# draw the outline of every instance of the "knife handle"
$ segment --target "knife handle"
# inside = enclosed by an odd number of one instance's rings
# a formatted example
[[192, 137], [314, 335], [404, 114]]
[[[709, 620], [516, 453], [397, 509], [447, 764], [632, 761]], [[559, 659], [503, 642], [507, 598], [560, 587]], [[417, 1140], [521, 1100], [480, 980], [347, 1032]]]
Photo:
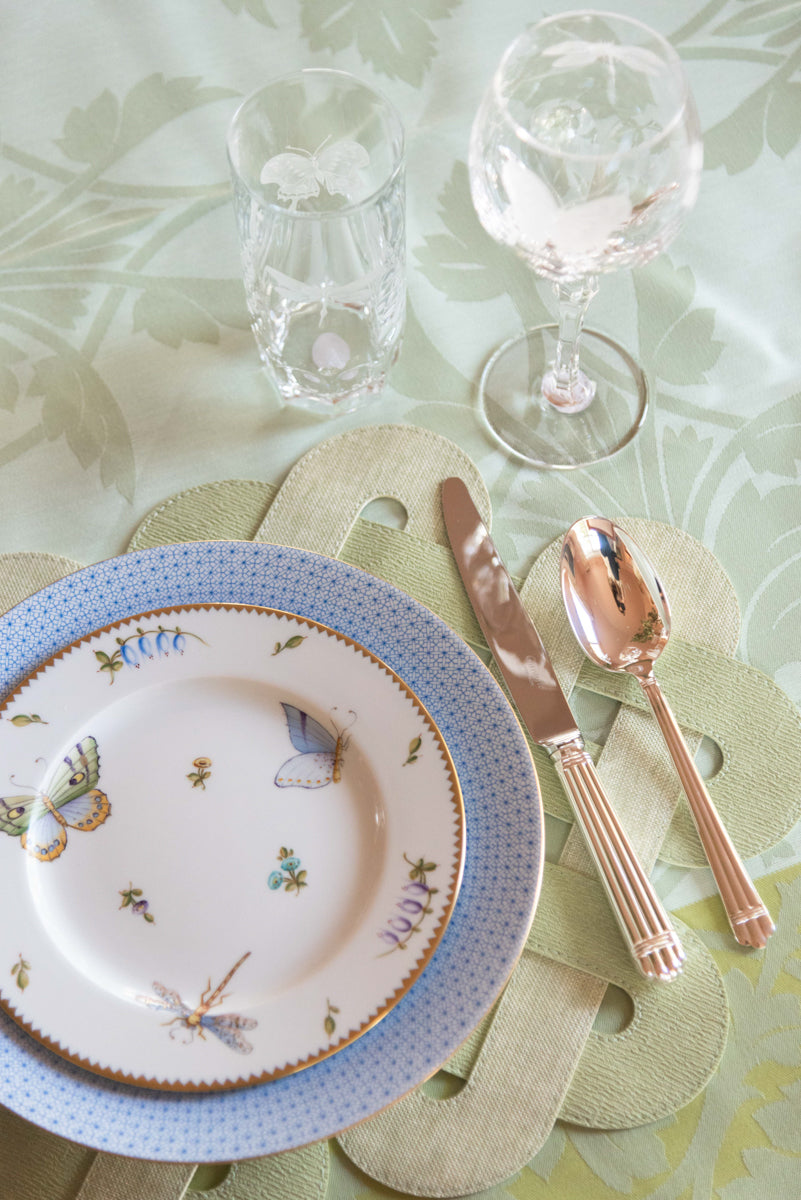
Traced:
[[558, 746], [549, 748], [586, 839], [625, 939], [638, 966], [644, 975], [663, 981], [673, 979], [681, 972], [685, 954], [677, 935], [610, 803], [582, 739], [578, 737]]

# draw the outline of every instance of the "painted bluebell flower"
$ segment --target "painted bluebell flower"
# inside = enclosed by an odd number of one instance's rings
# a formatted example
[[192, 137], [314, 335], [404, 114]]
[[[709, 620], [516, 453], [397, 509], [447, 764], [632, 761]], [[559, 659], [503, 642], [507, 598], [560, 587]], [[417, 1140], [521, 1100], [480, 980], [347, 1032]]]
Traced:
[[186, 644], [186, 637], [178, 630], [173, 639], [173, 647], [178, 653], [183, 654]]
[[273, 871], [268, 878], [268, 887], [272, 890], [278, 890], [282, 885], [283, 881], [283, 877], [280, 871]]
[[160, 627], [159, 632], [156, 638], [156, 648], [159, 655], [168, 656], [169, 652], [170, 640], [168, 633], [164, 629]]
[[151, 642], [146, 634], [142, 634], [138, 639], [138, 646], [141, 654], [148, 659], [152, 659], [154, 656]]
[[138, 656], [132, 647], [126, 643], [121, 644], [121, 651], [122, 657], [126, 664], [130, 666], [138, 667]]

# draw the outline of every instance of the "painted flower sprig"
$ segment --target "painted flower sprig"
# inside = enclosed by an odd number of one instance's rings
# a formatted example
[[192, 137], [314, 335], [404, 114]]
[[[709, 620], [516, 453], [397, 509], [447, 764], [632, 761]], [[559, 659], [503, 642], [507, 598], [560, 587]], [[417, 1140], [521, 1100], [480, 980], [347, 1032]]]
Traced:
[[21, 728], [33, 724], [49, 724], [38, 714], [34, 713], [28, 714], [20, 713], [6, 719], [16, 727]]
[[188, 636], [206, 644], [200, 636], [184, 630], [177, 626], [173, 629], [167, 629], [160, 625], [154, 630], [144, 630], [138, 627], [135, 632], [124, 638], [116, 638], [117, 647], [111, 655], [102, 650], [95, 650], [95, 658], [100, 663], [98, 671], [107, 673], [109, 684], [113, 684], [116, 673], [127, 666], [137, 669], [145, 662], [156, 657], [168, 657], [171, 653], [184, 654]]
[[329, 1037], [333, 1036], [336, 1029], [336, 1023], [334, 1014], [339, 1014], [341, 1009], [331, 1004], [330, 1000], [326, 999], [327, 1013], [324, 1019], [324, 1028], [326, 1033]]
[[11, 969], [11, 975], [16, 979], [16, 983], [19, 989], [24, 991], [30, 982], [30, 978], [29, 974], [30, 968], [30, 963], [25, 960], [21, 954], [18, 960]]
[[272, 871], [268, 878], [268, 887], [272, 890], [278, 890], [283, 886], [285, 891], [290, 892], [294, 891], [298, 896], [302, 889], [308, 886], [306, 869], [299, 869], [301, 865], [300, 859], [295, 856], [293, 850], [282, 846], [277, 857], [282, 869]]
[[193, 760], [193, 767], [196, 769], [187, 774], [186, 778], [191, 781], [193, 789], [199, 787], [205, 790], [205, 782], [211, 775], [212, 760], [204, 755]]
[[293, 635], [282, 644], [280, 641], [275, 643], [274, 649], [271, 656], [276, 656], [284, 650], [298, 648], [305, 639], [305, 635]]
[[418, 761], [420, 751], [422, 744], [422, 740], [418, 735], [410, 741], [408, 749], [408, 756], [402, 765], [404, 766]]
[[135, 888], [129, 882], [129, 887], [119, 892], [123, 899], [119, 909], [130, 908], [133, 915], [138, 915], [143, 917], [146, 922], [151, 923], [155, 923], [155, 919], [149, 911], [149, 902], [143, 898], [143, 891], [139, 888]]
[[390, 947], [383, 955], [391, 953], [396, 950], [405, 950], [412, 936], [418, 933], [425, 918], [434, 911], [429, 901], [438, 892], [438, 888], [428, 885], [428, 875], [437, 869], [437, 864], [422, 857], [414, 861], [404, 853], [403, 858], [410, 868], [408, 872], [408, 881], [401, 886], [402, 895], [395, 903], [394, 910], [383, 928], [379, 930], [377, 936]]

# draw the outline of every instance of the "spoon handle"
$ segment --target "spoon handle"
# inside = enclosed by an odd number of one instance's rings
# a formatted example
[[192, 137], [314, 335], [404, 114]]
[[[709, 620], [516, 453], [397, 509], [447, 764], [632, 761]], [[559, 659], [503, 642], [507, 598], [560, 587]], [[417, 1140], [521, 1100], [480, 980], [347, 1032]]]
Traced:
[[551, 756], [567, 791], [624, 937], [631, 953], [643, 974], [660, 981], [670, 981], [682, 971], [685, 954], [678, 937], [604, 791], [594, 766], [580, 736], [550, 749]]
[[682, 733], [654, 675], [650, 674], [639, 679], [661, 729], [691, 809], [695, 824], [735, 937], [741, 944], [759, 948], [764, 947], [775, 926], [722, 822], [684, 740]]

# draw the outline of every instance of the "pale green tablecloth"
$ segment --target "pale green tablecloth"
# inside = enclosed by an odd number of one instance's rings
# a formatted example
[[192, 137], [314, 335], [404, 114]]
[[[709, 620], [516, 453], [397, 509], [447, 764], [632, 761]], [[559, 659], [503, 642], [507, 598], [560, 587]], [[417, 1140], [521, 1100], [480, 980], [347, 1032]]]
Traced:
[[[120, 552], [144, 514], [178, 490], [215, 479], [242, 477], [278, 484], [301, 454], [333, 433], [367, 423], [403, 422], [445, 433], [471, 454], [491, 492], [498, 545], [518, 575], [574, 518], [592, 511], [660, 520], [684, 528], [715, 553], [735, 585], [744, 618], [739, 653], [801, 703], [801, 642], [797, 630], [801, 561], [798, 239], [801, 25], [799, 6], [737, 1], [617, 6], [665, 32], [683, 56], [697, 98], [705, 137], [706, 163], [698, 205], [678, 241], [648, 268], [604, 280], [589, 321], [636, 351], [651, 376], [655, 404], [638, 442], [616, 459], [585, 472], [538, 474], [509, 460], [485, 436], [475, 410], [475, 384], [486, 357], [501, 340], [549, 313], [549, 291], [482, 232], [470, 204], [465, 163], [470, 122], [487, 79], [507, 42], [543, 11], [517, 0], [491, 5], [472, 0], [227, 0], [54, 5], [4, 4], [0, 200], [0, 552], [38, 550], [87, 563]], [[371, 411], [330, 424], [279, 407], [259, 368], [244, 306], [224, 149], [225, 129], [239, 98], [273, 75], [299, 65], [335, 65], [384, 89], [401, 110], [408, 133], [409, 316], [403, 353], [385, 396]], [[723, 1200], [801, 1193], [801, 1051], [771, 1034], [776, 994], [799, 1022], [798, 950], [770, 980], [744, 975], [720, 938], [710, 935], [738, 1018], [736, 1073], [663, 1128], [598, 1136], [558, 1127], [541, 1156], [495, 1195], [520, 1200], [574, 1194], [705, 1199], [712, 1184]], [[702, 929], [715, 930], [709, 875], [660, 867], [655, 875], [664, 899]], [[767, 873], [786, 925], [798, 930], [799, 829], [754, 868]], [[334, 1151], [327, 1194], [338, 1200], [386, 1195]], [[22, 1196], [19, 1157], [7, 1140], [0, 1148], [0, 1198]], [[67, 1149], [73, 1167], [70, 1200], [82, 1182], [91, 1154]]]

